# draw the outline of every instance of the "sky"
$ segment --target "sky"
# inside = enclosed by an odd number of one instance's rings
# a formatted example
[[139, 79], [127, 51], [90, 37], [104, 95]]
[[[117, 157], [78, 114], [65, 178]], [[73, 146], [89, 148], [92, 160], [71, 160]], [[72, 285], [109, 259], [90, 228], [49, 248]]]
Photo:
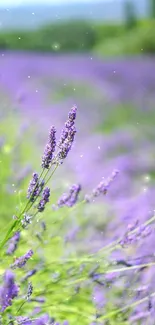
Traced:
[[16, 6], [30, 4], [46, 4], [44, 3], [51, 4], [59, 4], [70, 3], [68, 4], [77, 3], [87, 2], [102, 1], [111, 1], [109, 0], [0, 0], [0, 6], [7, 8], [5, 7], [10, 6]]

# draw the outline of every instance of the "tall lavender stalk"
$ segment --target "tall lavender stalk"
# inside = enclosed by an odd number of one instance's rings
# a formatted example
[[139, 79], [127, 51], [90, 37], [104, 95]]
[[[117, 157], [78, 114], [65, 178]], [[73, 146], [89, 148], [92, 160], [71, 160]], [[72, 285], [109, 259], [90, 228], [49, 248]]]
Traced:
[[[68, 154], [71, 149], [74, 139], [76, 131], [75, 123], [77, 108], [76, 106], [73, 106], [69, 112], [67, 122], [66, 120], [65, 126], [62, 130], [61, 136], [57, 145], [56, 140], [56, 130], [54, 126], [51, 126], [47, 143], [45, 147], [44, 152], [42, 158], [42, 171], [39, 177], [38, 173], [33, 173], [32, 178], [29, 184], [27, 195], [28, 201], [25, 206], [20, 213], [19, 216], [16, 217], [11, 226], [8, 230], [6, 235], [0, 244], [0, 250], [11, 237], [15, 231], [17, 232], [24, 228], [28, 226], [32, 221], [33, 217], [29, 212], [34, 205], [34, 203], [38, 200], [40, 195], [42, 194], [42, 198], [36, 206], [37, 210], [34, 215], [38, 212], [44, 211], [46, 203], [49, 201], [50, 191], [48, 188], [44, 188], [47, 183], [51, 177], [51, 174], [48, 178], [48, 174], [51, 168], [51, 166], [56, 164], [56, 167], [64, 161]], [[45, 169], [48, 171], [44, 174]], [[57, 152], [55, 151], [57, 147]], [[56, 168], [52, 171], [54, 172]]]
[[56, 130], [54, 126], [52, 126], [50, 130], [49, 135], [48, 141], [46, 145], [42, 159], [42, 167], [46, 169], [49, 169], [53, 159], [56, 146]]
[[74, 140], [75, 135], [76, 133], [75, 122], [77, 110], [77, 106], [73, 106], [70, 111], [68, 115], [68, 118], [65, 124], [65, 126], [62, 130], [61, 136], [58, 143], [59, 151], [58, 149], [57, 159], [59, 163], [63, 163], [64, 160], [67, 156], [72, 147]]

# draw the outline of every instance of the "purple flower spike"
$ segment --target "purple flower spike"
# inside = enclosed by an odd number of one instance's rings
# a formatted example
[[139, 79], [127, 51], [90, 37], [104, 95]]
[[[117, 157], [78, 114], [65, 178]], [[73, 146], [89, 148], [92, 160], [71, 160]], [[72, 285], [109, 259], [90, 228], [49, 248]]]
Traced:
[[16, 232], [12, 238], [10, 239], [9, 244], [7, 251], [7, 254], [10, 255], [14, 253], [17, 248], [18, 243], [20, 239], [20, 232]]
[[4, 284], [0, 289], [0, 298], [1, 312], [5, 312], [4, 311], [7, 307], [12, 305], [12, 300], [16, 297], [17, 297], [19, 289], [17, 285], [15, 283], [14, 279], [15, 277], [11, 270], [7, 270], [4, 275]]
[[77, 184], [73, 184], [75, 185], [72, 185], [70, 189], [68, 194], [63, 194], [61, 198], [59, 199], [57, 204], [59, 208], [65, 206], [71, 207], [76, 204], [77, 200], [78, 200], [78, 196], [81, 190], [81, 185]]
[[46, 203], [50, 202], [49, 201], [50, 193], [50, 188], [46, 187], [43, 192], [42, 194], [42, 198], [39, 203], [38, 206], [38, 211], [40, 212], [44, 211]]
[[144, 225], [137, 226], [138, 223], [136, 221], [134, 225], [130, 225], [129, 224], [128, 229], [123, 237], [119, 242], [122, 247], [127, 247], [132, 244], [136, 244], [137, 242], [143, 238], [143, 239], [147, 237], [151, 234], [153, 230], [153, 226], [149, 225]]
[[16, 259], [16, 260], [11, 266], [13, 269], [18, 268], [22, 268], [32, 256], [33, 255], [33, 251], [31, 250], [29, 250], [26, 254]]
[[39, 177], [37, 173], [33, 173], [32, 178], [32, 180], [31, 180], [29, 185], [27, 194], [27, 198], [30, 199], [31, 202], [34, 202], [36, 197], [37, 197], [39, 190], [39, 182], [38, 184]]
[[67, 156], [71, 148], [74, 141], [74, 138], [76, 133], [76, 129], [74, 123], [75, 123], [77, 108], [76, 106], [73, 106], [70, 111], [68, 115], [68, 119], [65, 124], [65, 128], [62, 131], [60, 139], [58, 143], [58, 145], [59, 149], [57, 159], [58, 157], [58, 162], [62, 163], [63, 161]]
[[19, 325], [31, 325], [32, 323], [32, 321], [27, 317], [22, 316], [18, 316], [17, 318], [16, 316], [16, 320], [18, 324]]
[[32, 276], [36, 274], [37, 270], [38, 269], [35, 269], [31, 270], [28, 272], [27, 273], [21, 280], [21, 282], [24, 282], [25, 281]]
[[46, 145], [42, 159], [42, 167], [48, 169], [49, 169], [52, 162], [54, 151], [55, 153], [56, 143], [56, 130], [54, 126], [52, 126], [49, 133], [49, 137], [47, 145]]
[[93, 191], [93, 195], [96, 197], [100, 195], [98, 194], [106, 194], [108, 190], [109, 187], [114, 180], [118, 174], [119, 172], [118, 170], [114, 170], [112, 173], [111, 177], [107, 177], [109, 178], [105, 181], [100, 182], [96, 189]]
[[93, 191], [91, 196], [87, 195], [85, 196], [85, 200], [86, 202], [90, 202], [94, 197], [98, 197], [101, 193], [102, 194], [106, 195], [110, 185], [111, 185], [111, 184], [115, 179], [119, 173], [119, 171], [118, 170], [114, 170], [112, 173], [112, 175], [105, 180], [101, 181], [95, 189]]

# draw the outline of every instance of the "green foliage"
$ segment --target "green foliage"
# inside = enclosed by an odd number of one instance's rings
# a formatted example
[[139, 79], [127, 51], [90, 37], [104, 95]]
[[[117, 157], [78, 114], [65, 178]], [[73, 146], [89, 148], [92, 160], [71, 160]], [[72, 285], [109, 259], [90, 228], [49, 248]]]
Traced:
[[155, 25], [155, 21], [148, 21], [150, 22], [141, 23], [136, 27], [129, 31], [125, 33], [123, 33], [119, 36], [107, 39], [107, 40], [101, 42], [94, 47], [94, 52], [101, 56], [118, 56], [123, 55], [128, 56], [126, 55], [150, 54], [154, 54], [155, 52], [155, 40], [154, 35]]
[[98, 24], [94, 27], [96, 35], [96, 42], [97, 44], [103, 41], [108, 39], [112, 39], [117, 37], [123, 34], [125, 30], [123, 25], [119, 23], [118, 24], [114, 23], [105, 24], [101, 23], [103, 24]]
[[80, 51], [87, 50], [93, 47], [95, 43], [95, 33], [93, 29], [90, 24], [83, 21], [68, 21], [70, 22], [65, 22], [60, 24], [56, 24], [52, 26], [48, 26], [42, 29], [41, 28], [40, 34], [42, 38], [42, 42], [40, 43], [47, 43], [53, 50], [56, 46], [62, 51], [69, 51], [67, 50]]
[[134, 9], [130, 2], [126, 1], [126, 15], [125, 24], [114, 23], [102, 24], [93, 24], [83, 21], [69, 21], [46, 26], [34, 31], [29, 32], [27, 31], [0, 32], [0, 49], [7, 50], [22, 50], [27, 51], [50, 52], [80, 52], [93, 51], [99, 55], [110, 56], [140, 54], [151, 54], [155, 53], [155, 40], [154, 36], [155, 22], [154, 20], [144, 21], [137, 21], [135, 16]]
[[136, 15], [134, 5], [131, 1], [132, 0], [126, 0], [124, 5], [124, 9], [125, 25], [126, 29], [130, 29], [129, 30], [135, 27], [137, 23]]
[[0, 36], [0, 48], [4, 49], [21, 50], [26, 50], [46, 52], [55, 52], [59, 51], [63, 52], [74, 51], [85, 51], [90, 49], [94, 46], [95, 42], [95, 33], [91, 25], [84, 21], [70, 21], [68, 22], [64, 22], [60, 24], [50, 25], [42, 28], [36, 31], [26, 32], [28, 31], [21, 31], [23, 32], [18, 31], [1, 33]]
[[150, 0], [150, 17], [154, 19], [155, 19], [155, 0]]

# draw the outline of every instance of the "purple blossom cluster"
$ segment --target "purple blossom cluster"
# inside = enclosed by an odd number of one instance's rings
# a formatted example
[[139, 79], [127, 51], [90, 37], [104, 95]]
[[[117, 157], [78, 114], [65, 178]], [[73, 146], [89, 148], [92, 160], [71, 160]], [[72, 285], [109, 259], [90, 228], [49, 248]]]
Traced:
[[38, 318], [33, 319], [27, 318], [29, 317], [24, 317], [20, 316], [16, 318], [16, 320], [18, 324], [19, 325], [69, 325], [69, 322], [68, 321], [64, 321], [63, 323], [56, 322], [49, 318], [48, 314], [46, 314]]
[[27, 262], [33, 255], [33, 251], [31, 250], [29, 250], [26, 254], [16, 259], [15, 261], [11, 266], [12, 269], [19, 268], [20, 268], [24, 267]]
[[128, 225], [128, 229], [124, 236], [123, 237], [119, 242], [122, 247], [127, 247], [138, 242], [142, 239], [146, 238], [147, 237], [151, 234], [153, 230], [153, 226], [149, 225], [147, 225], [143, 224], [138, 226], [138, 222], [134, 222], [136, 223], [133, 225]]
[[87, 195], [85, 196], [85, 200], [86, 202], [90, 202], [92, 199], [97, 197], [102, 194], [105, 195], [106, 195], [109, 188], [111, 184], [115, 179], [119, 173], [119, 171], [115, 169], [112, 173], [110, 177], [109, 177], [105, 180], [101, 181], [94, 190], [93, 190], [91, 195]]
[[8, 255], [12, 255], [15, 251], [17, 248], [18, 243], [20, 239], [20, 232], [16, 232], [10, 240], [8, 245], [7, 252]]
[[56, 130], [54, 126], [52, 126], [50, 130], [49, 135], [48, 143], [47, 143], [45, 148], [43, 157], [42, 158], [42, 167], [46, 169], [49, 169], [53, 159], [55, 150], [56, 148]]
[[44, 182], [43, 179], [40, 183], [39, 179], [39, 175], [37, 173], [33, 173], [32, 178], [29, 185], [27, 194], [27, 198], [31, 201], [29, 202], [34, 202], [35, 200], [41, 192], [44, 186]]
[[47, 203], [49, 202], [50, 192], [50, 188], [46, 187], [43, 191], [42, 195], [42, 199], [40, 201], [38, 205], [38, 207], [37, 207], [39, 212], [43, 212]]
[[19, 289], [15, 282], [15, 277], [11, 270], [7, 270], [4, 275], [4, 282], [2, 286], [0, 288], [0, 300], [1, 312], [4, 312], [7, 307], [12, 305], [12, 300], [16, 297], [18, 296]]
[[58, 143], [59, 150], [58, 151], [58, 162], [59, 160], [62, 164], [63, 161], [67, 156], [73, 144], [76, 132], [75, 123], [77, 108], [76, 106], [73, 106], [68, 115], [68, 119], [65, 124], [65, 128], [63, 128], [62, 133], [60, 139]]
[[81, 190], [81, 185], [79, 184], [74, 184], [70, 187], [68, 195], [67, 193], [65, 193], [61, 196], [63, 197], [60, 197], [57, 203], [58, 208], [60, 208], [66, 206], [71, 207], [77, 203], [78, 197]]

